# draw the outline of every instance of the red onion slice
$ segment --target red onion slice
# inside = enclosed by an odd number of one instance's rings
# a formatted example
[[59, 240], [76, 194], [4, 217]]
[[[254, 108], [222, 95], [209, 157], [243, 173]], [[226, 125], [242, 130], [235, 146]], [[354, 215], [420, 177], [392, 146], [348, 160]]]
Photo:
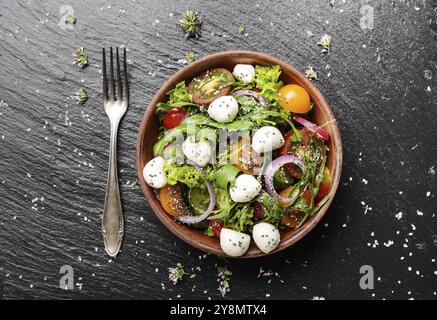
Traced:
[[259, 95], [259, 93], [255, 91], [249, 90], [238, 90], [234, 92], [234, 94], [239, 95], [247, 96], [252, 97], [264, 106], [264, 108], [269, 109], [270, 107], [269, 103], [268, 102], [263, 96]]
[[292, 155], [285, 155], [280, 157], [279, 157], [270, 163], [266, 169], [265, 174], [265, 182], [267, 191], [271, 197], [277, 198], [281, 201], [288, 202], [294, 202], [298, 195], [292, 198], [286, 198], [280, 197], [274, 188], [273, 181], [273, 177], [277, 170], [278, 170], [284, 165], [289, 163], [293, 163], [301, 168], [302, 172], [304, 172], [305, 166], [303, 161], [299, 157]]
[[318, 136], [327, 141], [329, 140], [329, 134], [327, 131], [313, 123], [299, 116], [294, 116], [293, 119], [294, 120], [302, 125], [311, 131], [317, 134]]
[[187, 224], [194, 224], [199, 223], [206, 219], [212, 212], [214, 209], [216, 205], [216, 196], [213, 185], [210, 181], [207, 181], [206, 184], [208, 192], [210, 197], [210, 201], [209, 205], [207, 209], [203, 214], [196, 216], [192, 216], [186, 215], [178, 217], [176, 218], [181, 222]]

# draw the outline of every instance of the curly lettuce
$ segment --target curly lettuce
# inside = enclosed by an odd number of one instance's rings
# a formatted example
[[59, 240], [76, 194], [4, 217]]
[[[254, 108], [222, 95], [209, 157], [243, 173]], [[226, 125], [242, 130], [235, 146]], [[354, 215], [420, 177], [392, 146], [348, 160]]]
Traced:
[[184, 165], [178, 166], [170, 163], [166, 163], [164, 167], [164, 171], [167, 176], [167, 183], [171, 185], [175, 185], [179, 182], [184, 184], [191, 188], [199, 187], [202, 188], [206, 185], [204, 182], [205, 178], [204, 174], [195, 168], [188, 165]]
[[197, 105], [192, 103], [192, 96], [188, 92], [187, 86], [183, 80], [177, 84], [175, 88], [166, 93], [169, 97], [168, 102], [164, 103], [162, 102], [157, 104], [156, 112], [160, 121], [162, 121], [163, 118], [168, 111], [173, 108], [187, 108], [192, 107]]
[[187, 87], [184, 81], [182, 81], [177, 84], [175, 88], [167, 93], [169, 96], [169, 102], [167, 103], [172, 104], [182, 102], [192, 102], [192, 98], [188, 91]]
[[283, 82], [279, 80], [281, 73], [280, 66], [276, 65], [271, 67], [263, 66], [255, 66], [255, 82], [256, 88], [261, 89], [260, 95], [264, 96], [272, 105], [276, 105], [279, 101], [278, 92], [279, 88], [283, 86]]

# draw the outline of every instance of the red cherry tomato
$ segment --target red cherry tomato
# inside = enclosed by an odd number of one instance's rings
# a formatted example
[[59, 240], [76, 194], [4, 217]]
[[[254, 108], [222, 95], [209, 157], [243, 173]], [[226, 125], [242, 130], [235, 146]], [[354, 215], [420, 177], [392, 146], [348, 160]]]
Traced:
[[182, 121], [186, 114], [186, 110], [179, 108], [171, 108], [164, 117], [163, 120], [163, 125], [164, 125], [166, 129], [171, 129], [178, 126]]
[[224, 222], [223, 221], [215, 220], [210, 220], [210, 225], [212, 230], [214, 234], [217, 238], [220, 238], [221, 229], [223, 228], [224, 224]]
[[321, 183], [319, 187], [319, 190], [316, 196], [316, 202], [318, 202], [322, 200], [329, 192], [332, 186], [332, 178], [330, 172], [327, 168], [325, 168], [323, 178]]

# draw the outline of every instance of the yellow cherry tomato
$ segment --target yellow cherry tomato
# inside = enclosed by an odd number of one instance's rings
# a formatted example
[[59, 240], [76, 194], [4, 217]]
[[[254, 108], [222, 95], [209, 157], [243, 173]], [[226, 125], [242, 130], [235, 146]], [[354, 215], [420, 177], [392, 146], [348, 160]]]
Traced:
[[293, 84], [289, 84], [279, 88], [278, 95], [281, 100], [279, 103], [281, 107], [291, 112], [300, 114], [304, 114], [310, 112], [310, 97], [307, 91], [302, 87], [298, 85]]

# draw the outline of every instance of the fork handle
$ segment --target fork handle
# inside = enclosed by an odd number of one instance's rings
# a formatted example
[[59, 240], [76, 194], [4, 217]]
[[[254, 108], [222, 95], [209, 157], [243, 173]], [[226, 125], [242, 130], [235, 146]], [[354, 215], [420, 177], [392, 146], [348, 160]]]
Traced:
[[119, 251], [122, 243], [124, 231], [124, 222], [119, 189], [117, 163], [117, 137], [118, 123], [111, 123], [110, 145], [109, 156], [109, 166], [107, 184], [106, 195], [103, 215], [102, 230], [106, 252], [112, 257], [115, 257]]

